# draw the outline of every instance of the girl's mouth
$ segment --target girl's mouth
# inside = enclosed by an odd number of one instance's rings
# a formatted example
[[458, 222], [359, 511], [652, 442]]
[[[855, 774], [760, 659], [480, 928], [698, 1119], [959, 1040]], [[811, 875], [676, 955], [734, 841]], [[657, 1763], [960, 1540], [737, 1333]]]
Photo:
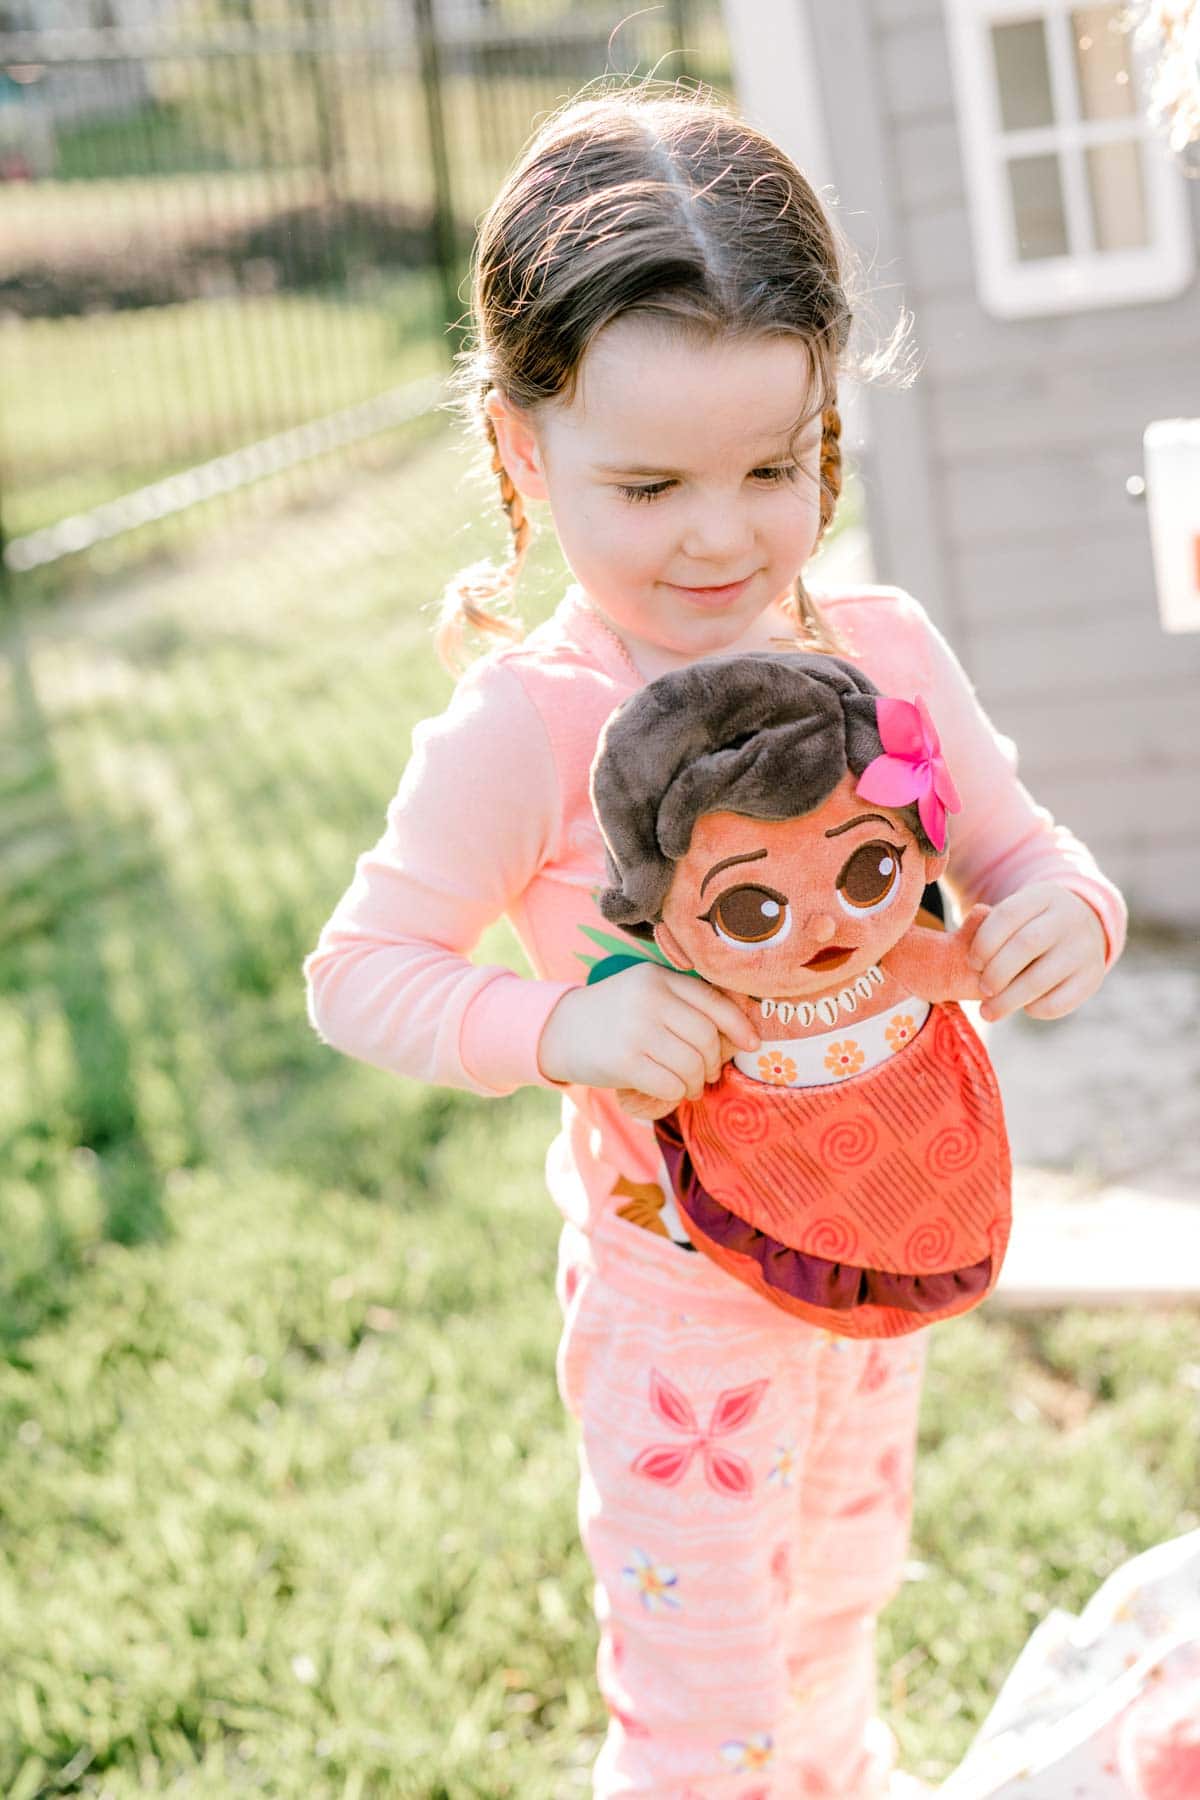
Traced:
[[824, 948], [806, 962], [803, 966], [816, 971], [824, 971], [834, 969], [840, 966], [853, 955], [853, 949], [834, 945]]
[[739, 581], [721, 586], [697, 588], [677, 585], [677, 590], [701, 607], [719, 607], [727, 605], [741, 595], [753, 578], [752, 574]]

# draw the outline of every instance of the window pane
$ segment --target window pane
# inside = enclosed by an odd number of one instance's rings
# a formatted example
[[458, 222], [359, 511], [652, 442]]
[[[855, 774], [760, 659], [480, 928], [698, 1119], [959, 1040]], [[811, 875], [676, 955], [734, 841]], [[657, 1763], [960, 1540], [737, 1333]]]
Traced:
[[1091, 147], [1085, 152], [1096, 248], [1103, 251], [1114, 251], [1145, 246], [1149, 238], [1141, 149], [1136, 141], [1127, 141]]
[[1066, 254], [1069, 248], [1059, 160], [1055, 155], [1040, 155], [1009, 160], [1008, 169], [1018, 259], [1025, 261], [1036, 260]]
[[1002, 127], [1007, 131], [1048, 125], [1053, 122], [1053, 107], [1044, 20], [1037, 19], [992, 26], [991, 32], [999, 95]]
[[1130, 116], [1136, 108], [1130, 53], [1129, 32], [1121, 28], [1121, 7], [1108, 5], [1075, 9], [1071, 15], [1074, 50], [1082, 115], [1089, 120]]

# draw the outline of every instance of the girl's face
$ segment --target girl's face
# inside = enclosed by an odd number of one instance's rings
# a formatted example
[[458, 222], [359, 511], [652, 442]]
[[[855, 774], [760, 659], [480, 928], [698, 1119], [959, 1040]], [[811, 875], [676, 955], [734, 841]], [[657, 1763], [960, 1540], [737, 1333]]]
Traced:
[[574, 398], [521, 413], [495, 393], [489, 401], [503, 457], [516, 486], [530, 498], [546, 498], [567, 563], [592, 602], [631, 645], [648, 647], [665, 666], [731, 648], [768, 606], [784, 597], [814, 548], [819, 522], [820, 415], [795, 435], [810, 390], [811, 360], [802, 340], [780, 335], [709, 340], [681, 335], [653, 319], [630, 315], [603, 329], [586, 352]]

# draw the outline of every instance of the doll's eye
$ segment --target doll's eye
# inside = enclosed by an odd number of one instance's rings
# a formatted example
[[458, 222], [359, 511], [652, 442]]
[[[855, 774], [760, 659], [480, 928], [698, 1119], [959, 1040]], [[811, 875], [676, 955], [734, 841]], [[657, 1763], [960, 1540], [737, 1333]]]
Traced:
[[884, 841], [871, 841], [855, 850], [838, 875], [836, 885], [839, 900], [846, 913], [860, 914], [883, 910], [891, 901], [899, 884], [904, 847], [896, 846]]
[[701, 918], [712, 925], [717, 936], [730, 943], [742, 945], [755, 945], [784, 938], [790, 930], [790, 912], [786, 896], [759, 885], [748, 884], [731, 888], [719, 896]]

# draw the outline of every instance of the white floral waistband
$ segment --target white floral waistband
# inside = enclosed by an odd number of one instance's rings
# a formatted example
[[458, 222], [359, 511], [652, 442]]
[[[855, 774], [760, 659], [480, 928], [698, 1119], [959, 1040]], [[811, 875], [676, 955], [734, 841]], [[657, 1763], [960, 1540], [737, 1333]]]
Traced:
[[827, 1032], [803, 1038], [778, 1040], [751, 1052], [737, 1052], [732, 1060], [741, 1072], [757, 1081], [776, 1086], [809, 1087], [831, 1085], [876, 1066], [899, 1052], [916, 1037], [929, 1015], [930, 1003], [908, 996], [889, 1009], [866, 1019], [849, 1019]]

